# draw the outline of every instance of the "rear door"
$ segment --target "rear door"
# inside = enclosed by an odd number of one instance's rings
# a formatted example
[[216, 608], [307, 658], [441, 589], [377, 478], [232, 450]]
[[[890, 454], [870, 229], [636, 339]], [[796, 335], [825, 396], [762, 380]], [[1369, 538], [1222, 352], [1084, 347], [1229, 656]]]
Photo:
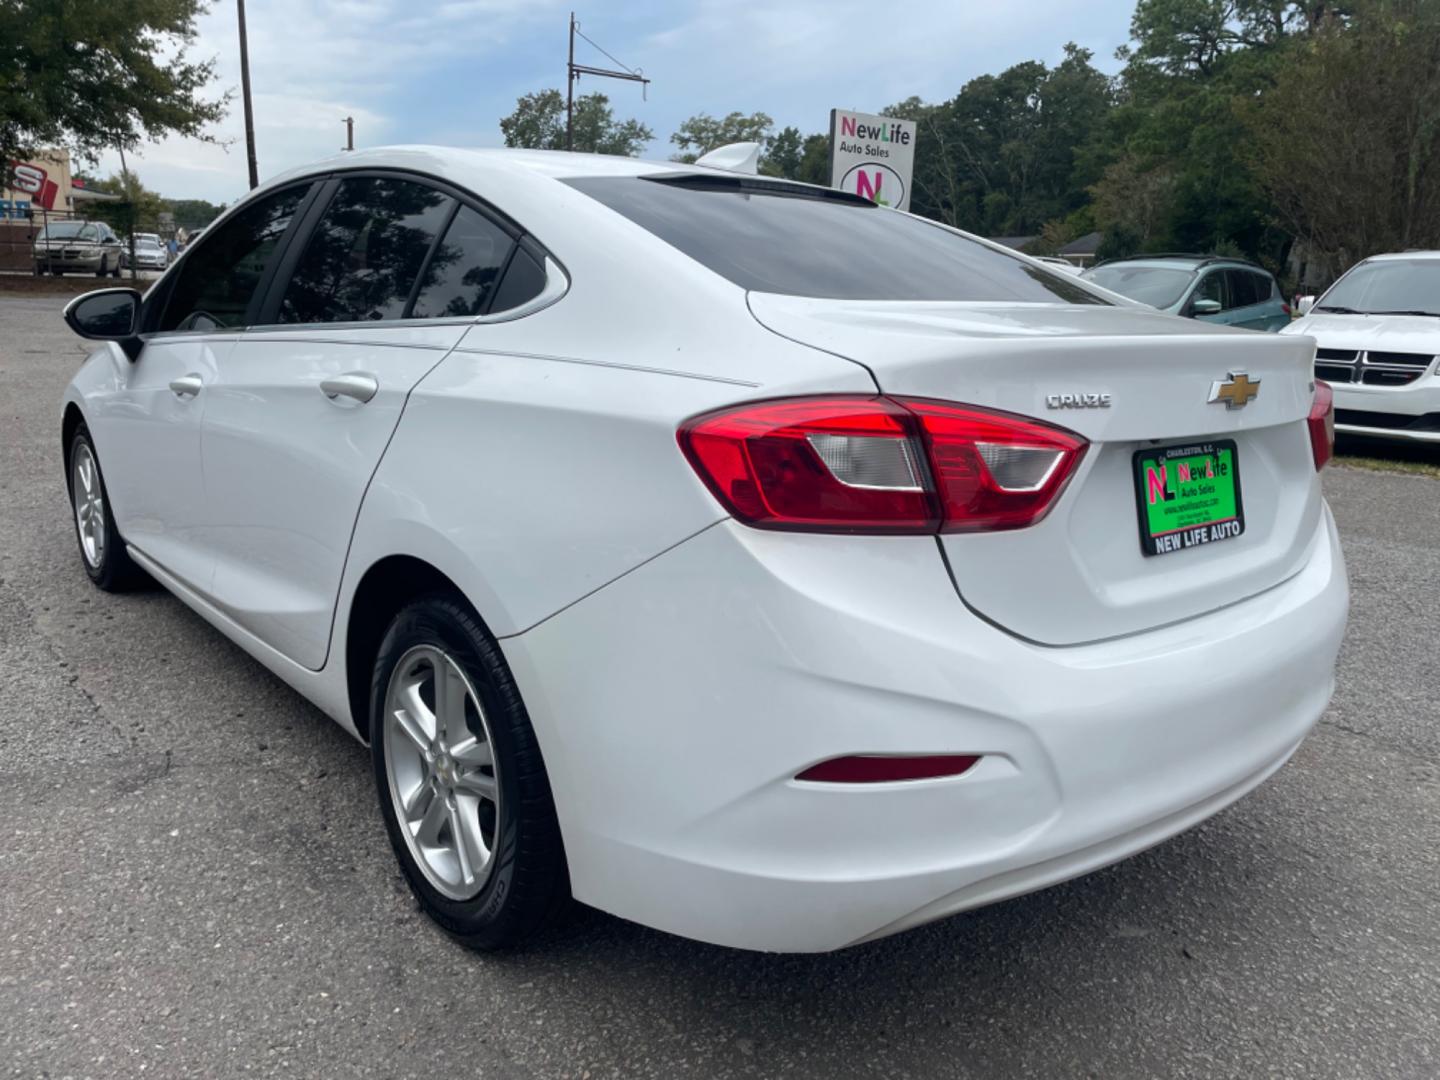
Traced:
[[[394, 174], [347, 174], [329, 181], [308, 236], [292, 247], [271, 289], [264, 318], [221, 363], [207, 403], [203, 437], [209, 516], [205, 535], [216, 560], [212, 593], [216, 605], [257, 636], [303, 666], [319, 670], [326, 658], [331, 620], [353, 526], [364, 494], [414, 385], [446, 355], [488, 303], [516, 242], [505, 226], [432, 183]], [[464, 467], [437, 454], [435, 469]]]

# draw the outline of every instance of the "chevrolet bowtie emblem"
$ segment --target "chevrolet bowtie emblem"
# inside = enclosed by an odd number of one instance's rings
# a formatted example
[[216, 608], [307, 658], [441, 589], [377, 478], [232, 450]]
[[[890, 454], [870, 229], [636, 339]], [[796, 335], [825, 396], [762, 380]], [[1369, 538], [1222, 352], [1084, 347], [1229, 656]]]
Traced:
[[1226, 380], [1213, 382], [1208, 403], [1224, 403], [1228, 411], [1242, 408], [1257, 397], [1260, 391], [1261, 379], [1252, 380], [1245, 372], [1231, 372]]

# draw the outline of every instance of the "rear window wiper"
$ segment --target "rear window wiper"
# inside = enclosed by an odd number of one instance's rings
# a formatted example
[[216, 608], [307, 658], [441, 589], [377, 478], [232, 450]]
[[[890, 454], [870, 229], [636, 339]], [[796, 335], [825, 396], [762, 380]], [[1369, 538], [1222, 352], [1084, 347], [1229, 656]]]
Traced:
[[1416, 309], [1414, 310], [1386, 310], [1369, 312], [1369, 314], [1380, 315], [1404, 315], [1417, 316], [1440, 317], [1440, 312]]
[[1341, 306], [1319, 306], [1314, 308], [1315, 311], [1354, 315], [1359, 314], [1370, 314], [1369, 312], [1365, 312], [1350, 308]]

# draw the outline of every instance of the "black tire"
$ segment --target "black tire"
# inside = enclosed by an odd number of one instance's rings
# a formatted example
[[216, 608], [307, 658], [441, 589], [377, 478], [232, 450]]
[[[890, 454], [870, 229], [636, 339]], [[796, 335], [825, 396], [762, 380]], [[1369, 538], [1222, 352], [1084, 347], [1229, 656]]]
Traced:
[[[130, 557], [110, 511], [109, 497], [94, 445], [83, 422], [76, 430], [66, 451], [65, 459], [67, 492], [71, 502], [71, 519], [74, 526], [82, 564], [87, 574], [96, 586], [107, 592], [124, 592], [149, 585], [151, 579]], [[95, 468], [95, 483], [99, 486], [103, 507], [103, 543], [98, 562], [94, 562], [87, 554], [79, 520], [75, 508], [75, 475], [72, 467], [81, 445], [87, 449]]]
[[107, 276], [109, 272], [108, 263], [108, 256], [102, 256], [99, 267], [96, 272], [96, 277], [103, 278]]
[[[462, 945], [477, 950], [501, 950], [521, 943], [553, 919], [569, 900], [569, 884], [564, 852], [548, 778], [538, 743], [517, 687], [500, 650], [469, 606], [453, 594], [437, 593], [418, 598], [398, 613], [381, 642], [373, 669], [370, 698], [370, 738], [373, 768], [382, 817], [399, 865], [421, 907], [432, 920]], [[451, 899], [430, 883], [401, 831], [387, 771], [383, 713], [392, 676], [401, 659], [418, 646], [431, 646], [448, 655], [463, 670], [483, 708], [494, 758], [494, 774], [500, 795], [491, 844], [493, 864], [481, 890], [469, 899]], [[474, 735], [476, 722], [467, 720]]]

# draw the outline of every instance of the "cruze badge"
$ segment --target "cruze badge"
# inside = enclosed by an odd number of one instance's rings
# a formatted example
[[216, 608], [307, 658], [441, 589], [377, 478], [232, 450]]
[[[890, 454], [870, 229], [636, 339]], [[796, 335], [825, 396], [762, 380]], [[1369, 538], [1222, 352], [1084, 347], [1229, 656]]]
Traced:
[[1241, 409], [1257, 397], [1260, 391], [1261, 379], [1252, 380], [1245, 372], [1231, 372], [1225, 381], [1215, 381], [1212, 385], [1208, 403], [1224, 403], [1228, 410]]
[[1112, 403], [1111, 393], [1058, 393], [1046, 395], [1046, 405], [1048, 409], [1110, 408]]

